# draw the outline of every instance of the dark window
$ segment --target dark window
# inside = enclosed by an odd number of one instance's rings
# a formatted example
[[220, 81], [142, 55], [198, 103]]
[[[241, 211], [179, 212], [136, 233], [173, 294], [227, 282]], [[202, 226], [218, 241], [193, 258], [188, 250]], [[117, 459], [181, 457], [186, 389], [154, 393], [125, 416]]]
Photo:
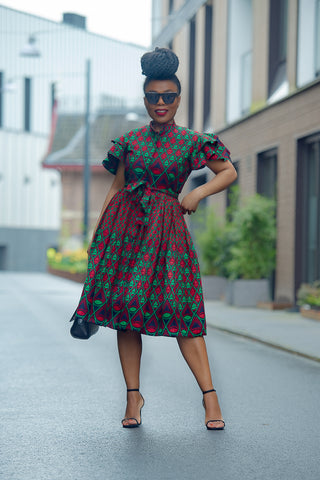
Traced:
[[296, 221], [296, 272], [295, 276], [296, 290], [299, 288], [302, 282], [312, 283], [316, 280], [320, 279], [320, 133], [302, 140], [298, 143], [297, 186]]
[[[174, 8], [174, 0], [169, 0], [168, 9], [168, 14], [169, 16], [168, 20], [170, 23], [170, 16], [173, 12]], [[171, 40], [168, 45], [169, 48], [172, 49], [173, 49], [173, 41]]]
[[270, 11], [269, 34], [269, 96], [271, 96], [286, 79], [286, 69], [287, 47], [287, 0], [270, 0]]
[[3, 125], [3, 82], [3, 72], [0, 72], [0, 129]]
[[194, 119], [194, 114], [195, 92], [195, 61], [196, 39], [196, 20], [194, 16], [189, 23], [190, 32], [189, 41], [189, 78], [188, 107], [188, 127], [193, 129]]
[[[275, 148], [258, 154], [257, 163], [257, 193], [266, 197], [276, 199], [277, 195], [277, 149]], [[276, 298], [275, 297], [276, 270], [274, 270], [271, 274], [269, 279], [270, 283], [270, 291], [272, 299]]]
[[277, 149], [272, 149], [258, 154], [257, 177], [257, 193], [265, 196], [271, 198], [276, 198], [277, 172]]
[[5, 246], [0, 246], [0, 271], [2, 270], [6, 270], [7, 268], [7, 247]]
[[28, 132], [31, 130], [31, 79], [29, 78], [25, 78], [24, 81], [24, 130]]
[[[199, 229], [203, 228], [203, 223], [205, 218], [206, 212], [206, 207], [208, 203], [208, 199], [204, 197], [200, 202], [198, 207], [196, 213], [191, 215], [189, 219], [191, 224], [189, 224], [191, 233], [195, 242], [196, 242], [195, 238], [195, 234]], [[202, 173], [191, 177], [191, 191], [198, 187], [206, 183], [207, 181], [207, 173]]]
[[239, 185], [239, 174], [240, 168], [239, 170], [240, 163], [237, 159], [236, 161], [233, 161], [233, 165], [236, 170], [238, 175], [236, 179], [232, 184], [231, 186], [227, 188], [226, 193], [226, 198], [227, 216], [230, 220], [232, 216], [232, 210], [237, 207], [239, 192], [238, 193]]
[[203, 109], [203, 128], [206, 129], [208, 125], [206, 124], [209, 122], [211, 106], [211, 79], [212, 57], [212, 21], [213, 9], [211, 5], [206, 5], [205, 12], [205, 40], [204, 63], [204, 86]]

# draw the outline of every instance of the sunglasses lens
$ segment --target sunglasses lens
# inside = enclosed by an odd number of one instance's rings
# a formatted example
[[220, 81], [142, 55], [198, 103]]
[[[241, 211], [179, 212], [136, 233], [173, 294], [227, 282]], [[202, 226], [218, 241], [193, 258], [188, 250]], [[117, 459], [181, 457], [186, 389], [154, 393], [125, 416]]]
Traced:
[[155, 105], [159, 102], [160, 96], [165, 104], [172, 104], [175, 100], [178, 95], [177, 93], [170, 92], [161, 94], [154, 92], [147, 92], [146, 91], [145, 96], [147, 100], [150, 104]]
[[147, 99], [148, 102], [153, 105], [157, 104], [159, 100], [160, 96], [160, 94], [152, 92], [146, 92], [145, 95]]
[[172, 104], [177, 96], [177, 94], [175, 93], [164, 93], [163, 95], [162, 93], [162, 98], [165, 104]]

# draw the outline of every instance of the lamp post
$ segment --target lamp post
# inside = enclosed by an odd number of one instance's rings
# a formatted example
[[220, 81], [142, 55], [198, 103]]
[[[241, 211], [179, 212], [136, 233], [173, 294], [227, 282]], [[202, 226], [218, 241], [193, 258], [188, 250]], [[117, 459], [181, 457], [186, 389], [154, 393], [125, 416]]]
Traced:
[[89, 222], [89, 207], [90, 177], [90, 151], [89, 153], [90, 145], [90, 91], [91, 69], [91, 63], [90, 59], [86, 59], [86, 100], [85, 123], [85, 141], [84, 164], [84, 173], [83, 177], [84, 183], [84, 207], [83, 230], [83, 240], [85, 244], [88, 240]]
[[[85, 65], [86, 65], [85, 72], [85, 132], [84, 153], [83, 176], [83, 190], [84, 194], [83, 217], [82, 237], [84, 244], [88, 242], [89, 224], [89, 215], [90, 203], [89, 199], [90, 187], [90, 102], [91, 80], [91, 60], [87, 58]], [[36, 44], [36, 38], [35, 34], [30, 35], [27, 43], [20, 52], [20, 56], [32, 58], [38, 58], [42, 55]], [[38, 33], [44, 33], [43, 31]]]

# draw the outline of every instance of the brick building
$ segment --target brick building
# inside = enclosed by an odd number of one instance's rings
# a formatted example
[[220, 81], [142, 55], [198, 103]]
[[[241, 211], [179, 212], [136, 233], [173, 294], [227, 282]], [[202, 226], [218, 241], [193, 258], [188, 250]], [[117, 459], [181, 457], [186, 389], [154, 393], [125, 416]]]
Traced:
[[[165, 0], [161, 1], [153, 0], [153, 46], [170, 46], [180, 57], [179, 77], [182, 81], [183, 99], [177, 122], [199, 131], [215, 131], [230, 149], [237, 169], [241, 199], [256, 192], [277, 198], [277, 264], [275, 276], [275, 301], [294, 302], [297, 288], [304, 281], [312, 282], [320, 277], [320, 0]], [[223, 192], [210, 199], [219, 213], [224, 214], [228, 199], [228, 192]], [[201, 169], [191, 180], [195, 185], [205, 181], [209, 173]]]

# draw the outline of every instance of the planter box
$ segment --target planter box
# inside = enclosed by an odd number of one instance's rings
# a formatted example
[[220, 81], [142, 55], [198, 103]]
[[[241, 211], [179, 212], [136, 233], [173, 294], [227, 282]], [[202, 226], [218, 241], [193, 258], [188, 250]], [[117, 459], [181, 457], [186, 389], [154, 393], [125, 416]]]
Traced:
[[238, 279], [239, 280], [229, 281], [226, 290], [226, 295], [225, 300], [227, 304], [232, 305], [238, 307], [256, 307], [259, 302], [263, 302], [265, 303], [271, 301], [270, 294], [269, 280], [267, 279], [250, 280]]
[[300, 310], [301, 315], [307, 318], [308, 318], [315, 320], [319, 320], [320, 322], [320, 310], [308, 309], [301, 307]]
[[86, 277], [86, 273], [72, 273], [70, 272], [57, 269], [54, 269], [49, 266], [47, 268], [48, 273], [54, 275], [70, 280], [80, 283], [84, 283]]
[[293, 307], [293, 303], [285, 302], [287, 303], [283, 302], [269, 301], [271, 302], [258, 302], [257, 307], [258, 308], [268, 310], [276, 310], [289, 309]]
[[204, 299], [207, 300], [220, 300], [225, 294], [227, 283], [226, 278], [217, 276], [206, 275], [201, 277]]

